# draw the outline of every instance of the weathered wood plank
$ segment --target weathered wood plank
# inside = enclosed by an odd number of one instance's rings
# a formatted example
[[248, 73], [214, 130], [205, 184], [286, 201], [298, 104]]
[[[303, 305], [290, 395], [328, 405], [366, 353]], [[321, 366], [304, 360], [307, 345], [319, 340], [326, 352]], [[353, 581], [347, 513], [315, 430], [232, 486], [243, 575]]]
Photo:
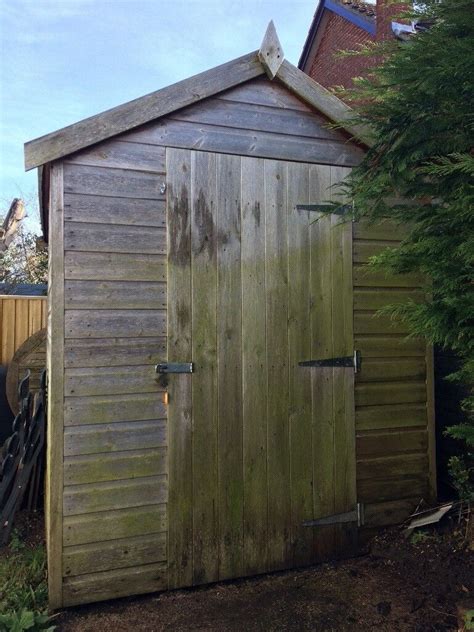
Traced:
[[165, 195], [160, 191], [163, 179], [154, 174], [138, 171], [81, 165], [64, 164], [64, 189], [65, 193], [83, 194], [142, 199], [163, 200]]
[[128, 367], [102, 367], [70, 368], [65, 371], [64, 385], [65, 395], [70, 396], [113, 395], [120, 395], [128, 393], [154, 393], [158, 398], [158, 392], [164, 389], [159, 384], [152, 364], [144, 366], [137, 366], [132, 369]]
[[109, 281], [166, 281], [166, 263], [164, 257], [160, 255], [146, 255], [110, 253], [95, 253], [70, 251], [65, 253], [65, 275], [66, 279]]
[[65, 309], [162, 309], [167, 307], [166, 288], [166, 283], [142, 282], [138, 281], [130, 282], [79, 280], [68, 280], [65, 284]]
[[358, 240], [354, 241], [353, 254], [353, 259], [355, 263], [368, 263], [371, 257], [381, 254], [383, 252], [390, 251], [398, 245], [390, 241], [386, 240], [387, 241], [371, 239], [372, 240]]
[[121, 139], [111, 139], [106, 142], [94, 146], [75, 154], [68, 156], [67, 161], [69, 163], [94, 166], [135, 170], [164, 174], [165, 170], [165, 149], [149, 145], [129, 143]]
[[361, 503], [373, 503], [396, 500], [400, 500], [416, 496], [420, 499], [422, 498], [427, 499], [429, 487], [427, 477], [422, 475], [417, 478], [411, 478], [399, 480], [387, 478], [381, 479], [370, 479], [358, 481], [358, 497]]
[[264, 72], [255, 51], [234, 60], [112, 109], [37, 139], [31, 141], [25, 145], [25, 169], [30, 169], [111, 137], [155, 119], [207, 97], [259, 76]]
[[164, 503], [167, 499], [167, 477], [163, 475], [127, 480], [111, 481], [89, 484], [68, 486], [64, 488], [64, 496], [63, 511], [65, 517], [79, 514], [93, 513], [99, 511], [106, 511]]
[[424, 378], [426, 374], [426, 366], [425, 359], [423, 357], [410, 359], [398, 358], [382, 359], [374, 358], [362, 360], [361, 369], [356, 378], [357, 382], [392, 381], [396, 381], [412, 379], [420, 380]]
[[401, 241], [407, 234], [406, 227], [398, 224], [387, 218], [378, 220], [374, 223], [370, 223], [366, 220], [361, 220], [353, 224], [353, 233], [355, 245], [359, 239], [371, 240], [383, 240], [397, 242]]
[[126, 226], [118, 224], [104, 224], [66, 221], [64, 231], [65, 250], [96, 252], [151, 254], [166, 254], [166, 232], [164, 228], [151, 226]]
[[296, 110], [311, 113], [314, 111], [295, 95], [287, 90], [279, 81], [271, 81], [267, 78], [263, 76], [249, 81], [224, 92], [218, 94], [217, 98], [240, 103], [262, 105], [282, 109]]
[[139, 393], [125, 394], [121, 392], [114, 394], [106, 393], [101, 396], [84, 397], [80, 396], [66, 398], [64, 404], [64, 420], [65, 426], [123, 421], [138, 421], [154, 419], [162, 419], [166, 417], [166, 408], [154, 391], [150, 393]]
[[167, 448], [148, 448], [136, 450], [128, 450], [124, 452], [117, 452], [110, 454], [101, 454], [99, 458], [95, 454], [72, 456], [66, 457], [64, 463], [64, 482], [66, 486], [71, 485], [135, 478], [153, 476], [167, 473]]
[[107, 424], [94, 424], [82, 426], [71, 426], [66, 428], [64, 438], [64, 456], [95, 454], [93, 453], [107, 453], [117, 451], [132, 450], [166, 446], [167, 442], [166, 422], [153, 420], [141, 422], [122, 422]]
[[409, 334], [409, 328], [408, 324], [394, 317], [376, 312], [372, 311], [364, 312], [356, 311], [354, 314], [354, 329], [357, 334]]
[[[334, 514], [334, 453], [333, 372], [331, 368], [325, 368], [316, 371], [310, 370], [312, 385], [312, 430], [313, 456], [313, 509], [314, 519]], [[311, 346], [308, 350], [312, 358], [333, 357], [331, 266], [331, 217], [315, 213], [311, 220], [310, 234], [311, 246]], [[331, 198], [331, 168], [322, 166], [312, 166], [310, 170], [310, 203], [320, 203]], [[333, 553], [335, 538], [335, 528], [329, 526], [323, 530], [314, 530], [314, 556], [316, 560], [326, 559]]]
[[364, 434], [358, 433], [356, 445], [357, 457], [359, 459], [389, 456], [399, 453], [408, 452], [417, 452], [426, 451], [427, 445], [427, 434], [426, 429], [406, 429], [381, 432], [372, 432], [369, 434]]
[[403, 287], [416, 288], [423, 285], [423, 277], [413, 274], [394, 275], [378, 270], [367, 264], [355, 264], [353, 272], [354, 286], [373, 287], [387, 288], [394, 287], [405, 288]]
[[63, 460], [64, 388], [64, 222], [63, 195], [63, 168], [61, 164], [53, 164], [51, 168], [50, 199], [49, 204], [49, 226], [53, 238], [50, 245], [48, 266], [49, 270], [48, 306], [47, 365], [48, 387], [47, 414], [48, 418], [46, 443], [47, 449], [46, 487], [46, 535], [47, 543], [49, 606], [54, 609], [63, 606], [62, 572], [63, 526]]
[[[170, 588], [192, 585], [193, 575], [193, 521], [192, 444], [192, 391], [191, 376], [184, 374], [171, 375], [168, 388], [170, 400], [168, 413], [169, 425], [169, 552], [168, 567]], [[190, 152], [185, 150], [167, 150], [167, 207], [168, 229], [168, 295], [174, 299], [168, 303], [168, 361], [173, 362], [192, 361], [191, 237], [191, 159]]]
[[120, 310], [90, 310], [86, 309], [76, 310], [67, 309], [65, 313], [65, 338], [77, 338], [134, 337], [156, 337], [163, 336], [166, 332], [166, 310], [140, 310], [136, 309]]
[[389, 405], [381, 406], [370, 406], [358, 407], [356, 410], [356, 423], [357, 429], [361, 431], [370, 430], [396, 428], [407, 428], [417, 426], [426, 426], [427, 419], [426, 406], [423, 404], [400, 404], [391, 402]]
[[400, 303], [406, 303], [408, 299], [417, 302], [423, 301], [425, 297], [424, 293], [417, 290], [408, 289], [401, 291], [396, 289], [367, 288], [363, 289], [356, 289], [354, 292], [354, 310], [377, 310], [388, 305], [392, 305]]
[[65, 516], [63, 524], [63, 538], [65, 547], [82, 544], [97, 542], [98, 534], [100, 534], [100, 541], [104, 542], [120, 538], [151, 534], [167, 531], [166, 504], [160, 504], [107, 511], [101, 511], [89, 514]]
[[64, 557], [64, 574], [66, 578], [85, 574], [94, 573], [144, 564], [152, 564], [158, 562], [166, 561], [166, 550], [167, 544], [166, 533], [159, 533], [150, 535], [119, 539], [105, 543], [92, 543], [65, 548]]
[[242, 302], [242, 387], [244, 506], [244, 573], [255, 574], [267, 568], [267, 510], [267, 387], [265, 269], [265, 218], [264, 161], [260, 159], [242, 158], [242, 215], [241, 238]]
[[380, 503], [367, 504], [365, 507], [365, 523], [367, 527], [380, 527], [402, 523], [407, 519], [416, 508], [420, 500], [420, 496], [415, 496], [410, 499], [398, 500]]
[[362, 149], [343, 141], [276, 134], [267, 132], [241, 129], [233, 129], [216, 125], [200, 124], [178, 120], [172, 117], [156, 123], [153, 127], [132, 132], [129, 139], [134, 142], [146, 142], [163, 146], [175, 147], [237, 155], [304, 162], [353, 166], [359, 163], [363, 155]]
[[243, 498], [244, 494], [242, 440], [243, 432], [242, 407], [242, 374], [241, 261], [241, 159], [237, 156], [218, 155], [216, 159], [217, 175], [217, 312], [220, 316], [217, 323], [218, 393], [218, 453], [219, 559], [219, 579], [226, 579], [243, 575]]
[[158, 562], [136, 567], [77, 576], [64, 579], [64, 604], [69, 606], [127, 596], [134, 594], [141, 594], [159, 591], [166, 588], [166, 572], [167, 566], [165, 562]]
[[99, 223], [111, 225], [124, 225], [131, 226], [136, 225], [166, 227], [165, 200], [148, 200], [128, 198], [97, 196], [89, 194], [75, 194], [69, 193], [64, 195], [65, 221], [93, 223]]
[[289, 403], [288, 408], [289, 417], [290, 461], [292, 540], [292, 562], [298, 566], [312, 564], [313, 531], [301, 525], [306, 520], [311, 520], [313, 516], [313, 472], [311, 400], [311, 372], [300, 367], [298, 363], [305, 358], [311, 346], [310, 294], [308, 279], [310, 275], [310, 257], [309, 212], [296, 210], [296, 204], [309, 204], [309, 165], [289, 164], [288, 165], [288, 188], [287, 193], [288, 215], [288, 249], [289, 253], [288, 284]]
[[100, 366], [129, 366], [149, 364], [153, 365], [166, 360], [166, 341], [164, 337], [158, 337], [136, 338], [132, 338], [71, 339], [65, 340], [65, 368], [80, 368]]
[[290, 451], [288, 425], [288, 389], [289, 379], [288, 356], [288, 340], [286, 335], [282, 336], [280, 332], [286, 332], [288, 324], [288, 262], [287, 191], [288, 181], [286, 164], [276, 161], [265, 161], [265, 248], [266, 320], [267, 334], [266, 349], [268, 373], [267, 398], [267, 424], [268, 528], [268, 570], [278, 570], [289, 566], [292, 558], [291, 543], [291, 499], [290, 476]]
[[[351, 368], [337, 368], [333, 368], [334, 433], [334, 498], [335, 512], [339, 513], [352, 510], [357, 502], [356, 479], [354, 373]], [[352, 224], [336, 215], [331, 215], [331, 268], [333, 352], [335, 356], [351, 355], [354, 348], [353, 337], [353, 295], [352, 272], [353, 261]], [[355, 523], [336, 526], [335, 554], [341, 557], [355, 552], [357, 547], [357, 529]], [[341, 195], [340, 186], [350, 170], [338, 167], [331, 167], [331, 199], [344, 204], [349, 201]]]
[[402, 454], [397, 456], [385, 457], [363, 460], [358, 460], [357, 465], [357, 476], [358, 480], [362, 480], [393, 477], [398, 478], [403, 478], [416, 476], [426, 474], [427, 462], [427, 456], [423, 453], [415, 454]]
[[264, 105], [256, 105], [249, 103], [241, 103], [216, 98], [205, 101], [172, 115], [173, 120], [187, 121], [199, 124], [220, 125], [218, 126], [246, 130], [251, 130], [276, 134], [280, 137], [287, 135], [333, 140], [345, 142], [345, 137], [334, 130], [328, 129], [326, 120], [315, 113], [275, 108]]
[[355, 391], [355, 400], [356, 406], [372, 406], [377, 405], [426, 402], [426, 387], [424, 382], [413, 382], [402, 382], [364, 383], [356, 384]]
[[355, 348], [361, 351], [362, 359], [380, 357], [384, 358], [393, 357], [400, 357], [425, 356], [426, 343], [421, 339], [413, 338], [408, 338], [402, 335], [366, 335], [356, 333], [355, 342]]
[[191, 184], [192, 195], [191, 214], [192, 315], [192, 356], [196, 369], [192, 382], [193, 422], [193, 540], [193, 581], [195, 585], [218, 580], [218, 462], [217, 437], [218, 430], [217, 391], [217, 207], [216, 155], [208, 153], [193, 152]]

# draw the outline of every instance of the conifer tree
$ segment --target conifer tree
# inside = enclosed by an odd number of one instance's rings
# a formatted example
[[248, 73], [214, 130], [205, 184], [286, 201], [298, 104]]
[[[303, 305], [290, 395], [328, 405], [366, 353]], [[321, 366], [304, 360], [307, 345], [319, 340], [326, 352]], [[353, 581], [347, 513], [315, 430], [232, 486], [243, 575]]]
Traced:
[[[420, 273], [430, 280], [427, 289], [431, 299], [421, 304], [410, 302], [390, 308], [391, 312], [408, 322], [412, 334], [423, 336], [433, 344], [455, 351], [462, 360], [462, 370], [453, 377], [471, 385], [474, 381], [474, 290], [473, 280], [474, 258], [474, 5], [472, 0], [428, 0], [422, 5], [416, 5], [410, 17], [428, 28], [411, 36], [409, 41], [384, 43], [365, 48], [360, 54], [376, 55], [383, 60], [367, 77], [356, 79], [354, 89], [343, 95], [355, 108], [354, 122], [371, 127], [373, 143], [360, 166], [353, 170], [347, 184], [347, 191], [354, 201], [356, 215], [373, 220], [387, 216], [409, 228], [409, 234], [398, 248], [383, 253], [372, 262], [396, 273]], [[465, 402], [466, 418], [448, 431], [451, 435], [467, 442], [467, 455], [464, 472], [472, 472], [472, 455], [474, 444], [473, 398]], [[453, 469], [459, 468], [459, 460], [451, 463]]]

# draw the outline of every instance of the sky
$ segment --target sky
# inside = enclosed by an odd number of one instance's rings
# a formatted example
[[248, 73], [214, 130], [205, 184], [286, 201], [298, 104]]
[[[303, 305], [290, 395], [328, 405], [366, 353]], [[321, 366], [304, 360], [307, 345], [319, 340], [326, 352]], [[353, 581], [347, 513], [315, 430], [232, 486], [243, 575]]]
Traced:
[[24, 172], [23, 144], [28, 141], [252, 51], [258, 49], [269, 21], [273, 18], [286, 57], [292, 64], [297, 64], [318, 0], [139, 0], [0, 0], [0, 215], [6, 211], [15, 196], [26, 200], [30, 216], [27, 222], [31, 229], [39, 230], [35, 209], [37, 190], [37, 171]]

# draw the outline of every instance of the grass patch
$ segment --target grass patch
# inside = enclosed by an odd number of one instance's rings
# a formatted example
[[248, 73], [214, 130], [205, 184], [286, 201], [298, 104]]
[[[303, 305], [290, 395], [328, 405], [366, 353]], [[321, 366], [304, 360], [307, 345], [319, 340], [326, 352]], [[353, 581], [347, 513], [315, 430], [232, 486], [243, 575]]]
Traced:
[[30, 546], [23, 542], [15, 531], [9, 545], [0, 551], [0, 632], [15, 632], [43, 630], [51, 632], [56, 627], [50, 625], [52, 619], [47, 613], [48, 595], [46, 577], [46, 553], [43, 545]]

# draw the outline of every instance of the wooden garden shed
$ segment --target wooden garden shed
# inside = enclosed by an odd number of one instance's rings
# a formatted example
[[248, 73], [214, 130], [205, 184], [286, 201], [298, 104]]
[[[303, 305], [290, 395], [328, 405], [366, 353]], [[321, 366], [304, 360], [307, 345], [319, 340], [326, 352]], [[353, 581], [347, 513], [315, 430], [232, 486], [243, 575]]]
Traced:
[[407, 296], [420, 297], [420, 279], [407, 276], [396, 278], [368, 271], [368, 257], [399, 239], [403, 231], [387, 222], [372, 226], [355, 224], [339, 214], [321, 215], [321, 205], [335, 197], [338, 183], [359, 163], [367, 146], [363, 131], [346, 124], [346, 130], [330, 129], [328, 122], [349, 120], [349, 108], [286, 60], [271, 23], [260, 50], [26, 144], [26, 169], [40, 167], [43, 221], [50, 251], [48, 363], [49, 405], [47, 530], [50, 597], [52, 608], [198, 584], [305, 565], [354, 552], [360, 530], [397, 522], [413, 510], [420, 497], [430, 498], [435, 490], [431, 353], [419, 339], [405, 340], [405, 327], [373, 315], [379, 307]]

